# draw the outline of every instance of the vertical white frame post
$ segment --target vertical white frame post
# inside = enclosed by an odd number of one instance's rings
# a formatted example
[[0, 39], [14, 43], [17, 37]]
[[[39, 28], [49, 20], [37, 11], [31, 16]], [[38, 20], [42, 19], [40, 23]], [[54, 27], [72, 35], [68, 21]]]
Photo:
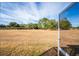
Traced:
[[60, 50], [60, 29], [59, 22], [60, 16], [58, 14], [58, 57], [60, 53], [59, 48]]

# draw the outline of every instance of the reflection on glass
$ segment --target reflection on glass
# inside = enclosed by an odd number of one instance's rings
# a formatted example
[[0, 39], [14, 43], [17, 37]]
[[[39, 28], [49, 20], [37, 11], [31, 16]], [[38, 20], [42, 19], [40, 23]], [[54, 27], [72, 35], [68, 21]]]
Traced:
[[[68, 54], [71, 55], [79, 55], [79, 3], [75, 2], [77, 3], [71, 3], [64, 11], [60, 13], [59, 18], [60, 16], [60, 46], [62, 49], [63, 50]], [[60, 54], [60, 55], [64, 55], [61, 51]]]

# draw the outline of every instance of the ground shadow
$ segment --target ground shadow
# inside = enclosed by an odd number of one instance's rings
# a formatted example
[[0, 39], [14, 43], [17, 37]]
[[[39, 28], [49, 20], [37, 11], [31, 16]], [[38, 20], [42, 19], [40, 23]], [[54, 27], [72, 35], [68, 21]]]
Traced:
[[[60, 47], [71, 56], [79, 56], [79, 45], [67, 45], [67, 47]], [[40, 55], [41, 56], [57, 56], [58, 51], [56, 50], [58, 50], [57, 47], [53, 47], [51, 48]], [[64, 56], [62, 52], [58, 53], [61, 55], [59, 56]]]
[[53, 47], [51, 48], [40, 55], [41, 56], [57, 56], [57, 47]]
[[[60, 47], [71, 56], [79, 56], [79, 45], [67, 45], [67, 47]], [[63, 52], [60, 52], [60, 56], [65, 56], [61, 53]]]

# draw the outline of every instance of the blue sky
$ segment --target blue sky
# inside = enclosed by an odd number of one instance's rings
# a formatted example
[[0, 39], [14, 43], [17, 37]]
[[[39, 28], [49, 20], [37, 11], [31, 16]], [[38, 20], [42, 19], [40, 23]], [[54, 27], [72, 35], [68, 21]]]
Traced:
[[76, 26], [74, 27], [79, 26], [79, 3], [76, 3], [72, 5], [72, 6], [62, 13], [61, 14], [61, 19], [64, 18], [66, 18], [71, 22], [72, 26]]
[[58, 15], [63, 9], [67, 7], [70, 3], [66, 2], [57, 2], [59, 3], [51, 2], [40, 2], [42, 3], [38, 2], [37, 3], [35, 2], [11, 2], [13, 3], [9, 2], [4, 2], [6, 3], [0, 2], [0, 24], [8, 24], [10, 22], [16, 22], [20, 24], [23, 24], [32, 23], [30, 22], [34, 23], [38, 22], [40, 18], [44, 18], [45, 17], [50, 19], [54, 19], [58, 20]]

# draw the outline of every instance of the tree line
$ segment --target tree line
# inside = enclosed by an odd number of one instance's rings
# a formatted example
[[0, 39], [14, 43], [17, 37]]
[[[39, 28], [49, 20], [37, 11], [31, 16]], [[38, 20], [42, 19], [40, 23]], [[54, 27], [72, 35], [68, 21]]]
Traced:
[[60, 20], [60, 24], [58, 25], [60, 25], [60, 29], [64, 30], [75, 29], [79, 29], [79, 26], [73, 27], [75, 26], [72, 26], [71, 22], [66, 18], [64, 18]]
[[38, 23], [33, 23], [23, 24], [19, 24], [15, 22], [10, 22], [8, 25], [0, 24], [0, 28], [3, 29], [57, 29], [57, 23], [55, 19], [51, 19], [51, 20], [47, 18], [43, 18], [39, 20]]
[[[43, 18], [39, 20], [38, 23], [34, 23], [24, 24], [19, 24], [15, 22], [10, 22], [8, 25], [0, 24], [0, 29], [51, 29], [55, 30], [58, 29], [58, 22], [54, 19]], [[60, 19], [60, 28], [66, 30], [72, 28], [72, 24], [66, 19], [62, 19], [61, 21]], [[79, 27], [77, 27], [78, 28], [79, 30]]]

